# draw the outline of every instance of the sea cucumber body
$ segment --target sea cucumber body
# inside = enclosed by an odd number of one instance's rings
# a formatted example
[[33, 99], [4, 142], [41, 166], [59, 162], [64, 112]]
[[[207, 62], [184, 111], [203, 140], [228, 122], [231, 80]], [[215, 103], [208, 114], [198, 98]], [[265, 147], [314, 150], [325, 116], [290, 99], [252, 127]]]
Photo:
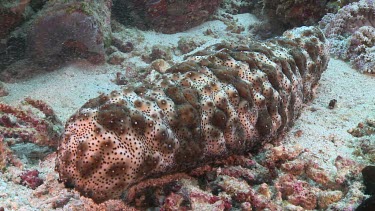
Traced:
[[263, 43], [252, 43], [248, 46], [215, 45], [181, 63], [172, 67], [165, 72], [152, 74], [147, 78], [142, 86], [134, 87], [126, 87], [121, 91], [115, 91], [107, 95], [102, 95], [89, 101], [67, 122], [63, 139], [59, 147], [56, 168], [60, 175], [60, 179], [68, 186], [73, 186], [83, 194], [92, 198], [98, 202], [119, 197], [131, 186], [147, 178], [159, 176], [165, 174], [182, 171], [235, 154], [241, 154], [275, 140], [288, 130], [300, 113], [302, 104], [312, 99], [313, 93], [321, 74], [326, 68], [329, 59], [323, 34], [319, 29], [311, 27], [302, 27], [285, 32], [283, 36]]

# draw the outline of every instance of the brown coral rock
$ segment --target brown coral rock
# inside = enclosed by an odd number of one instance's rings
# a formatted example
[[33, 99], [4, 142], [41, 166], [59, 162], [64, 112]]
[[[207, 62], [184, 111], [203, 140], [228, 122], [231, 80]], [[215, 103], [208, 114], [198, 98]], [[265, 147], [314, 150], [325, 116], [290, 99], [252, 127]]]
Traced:
[[153, 29], [160, 32], [169, 34], [187, 30], [200, 24], [207, 20], [218, 8], [222, 0], [181, 0], [177, 1], [159, 0], [129, 0], [125, 1], [121, 0], [114, 0], [114, 5], [112, 9], [115, 18], [126, 25], [133, 25], [143, 29]]
[[0, 2], [0, 16], [1, 14], [0, 23], [0, 39], [2, 39], [6, 38], [9, 33], [16, 27], [20, 25], [25, 19], [26, 15], [26, 9], [30, 2], [30, 0], [21, 0], [19, 1], [4, 1]]
[[27, 36], [27, 55], [39, 63], [53, 65], [58, 64], [73, 58], [83, 58], [95, 64], [104, 62], [105, 42], [108, 42], [110, 29], [110, 15], [109, 11], [110, 7], [110, 1], [102, 0], [95, 3], [83, 2], [75, 0], [67, 3], [66, 1], [49, 1], [33, 22], [30, 30]]

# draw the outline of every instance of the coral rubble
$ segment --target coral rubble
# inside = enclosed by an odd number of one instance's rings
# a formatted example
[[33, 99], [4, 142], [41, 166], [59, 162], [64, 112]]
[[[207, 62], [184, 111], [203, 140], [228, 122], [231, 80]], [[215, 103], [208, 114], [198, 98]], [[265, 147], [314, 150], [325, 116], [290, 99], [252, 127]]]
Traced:
[[349, 4], [340, 9], [337, 14], [327, 14], [319, 23], [330, 43], [330, 53], [339, 58], [350, 61], [355, 68], [362, 72], [371, 73], [375, 73], [375, 2], [371, 0], [359, 0], [361, 1]]
[[147, 178], [159, 176], [165, 174], [187, 170], [235, 154], [241, 154], [258, 148], [265, 144], [279, 139], [291, 126], [300, 113], [302, 104], [311, 100], [321, 74], [326, 68], [329, 59], [324, 36], [319, 29], [312, 27], [303, 27], [285, 32], [283, 36], [263, 43], [252, 43], [247, 46], [235, 46], [227, 44], [221, 44], [210, 47], [182, 63], [174, 65], [162, 74], [155, 72], [143, 81], [143, 85], [136, 87], [126, 86], [122, 92], [115, 91], [108, 95], [103, 94], [89, 101], [74, 115], [67, 122], [63, 139], [59, 147], [56, 168], [62, 181], [69, 187], [74, 187], [84, 195], [92, 198], [98, 202], [118, 197], [131, 186]]
[[[180, 210], [197, 210], [201, 207], [211, 210], [217, 209], [222, 210], [296, 210], [352, 210], [353, 206], [358, 205], [365, 196], [358, 190], [359, 176], [362, 166], [346, 158], [337, 157], [335, 163], [341, 162], [337, 167], [339, 171], [335, 173], [320, 168], [314, 161], [315, 154], [298, 145], [292, 146], [281, 145], [276, 147], [268, 143], [263, 150], [255, 156], [250, 155], [238, 156], [232, 156], [223, 160], [217, 160], [212, 164], [197, 168], [187, 173], [192, 178], [180, 177], [178, 181], [160, 183], [166, 180], [167, 175], [149, 182], [142, 182], [134, 186], [144, 186], [137, 189], [136, 197], [132, 197], [131, 204], [137, 208], [146, 209], [150, 207], [161, 207], [167, 210], [171, 209]], [[337, 177], [344, 177], [344, 182], [336, 183]], [[284, 169], [285, 164], [292, 168]], [[311, 174], [311, 169], [318, 173]], [[298, 174], [294, 171], [293, 169], [298, 169]]]

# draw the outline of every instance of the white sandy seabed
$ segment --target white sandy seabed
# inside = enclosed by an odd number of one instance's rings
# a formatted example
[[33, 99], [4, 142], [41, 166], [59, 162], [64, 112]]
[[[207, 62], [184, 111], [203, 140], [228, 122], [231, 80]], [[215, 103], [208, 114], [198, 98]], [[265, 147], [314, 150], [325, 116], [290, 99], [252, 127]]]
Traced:
[[[359, 161], [360, 157], [352, 156], [353, 149], [348, 141], [354, 139], [347, 131], [369, 117], [375, 118], [375, 76], [362, 74], [353, 69], [345, 62], [331, 58], [328, 68], [323, 74], [314, 101], [304, 108], [302, 114], [291, 131], [282, 143], [287, 146], [298, 144], [316, 154], [315, 161], [328, 171], [335, 173], [334, 159], [339, 155]], [[116, 67], [109, 65], [95, 67], [83, 62], [77, 62], [76, 64], [51, 72], [46, 73], [18, 83], [6, 84], [10, 94], [4, 97], [0, 97], [0, 101], [15, 106], [23, 99], [28, 96], [34, 99], [40, 99], [51, 105], [61, 120], [65, 121], [88, 100], [97, 96], [101, 92], [108, 93], [113, 90], [117, 90], [121, 88], [110, 81], [115, 79], [115, 72], [121, 71]], [[209, 28], [213, 30], [221, 39], [211, 40], [204, 38], [205, 43], [201, 48], [218, 42], [228, 33], [220, 33], [226, 29], [222, 21], [210, 21], [187, 32], [170, 35], [164, 35], [153, 32], [140, 32], [144, 38], [143, 42], [136, 46], [136, 51], [147, 45], [158, 44], [176, 46], [179, 39], [185, 36], [203, 36], [203, 32]], [[0, 177], [0, 205], [9, 210], [39, 210], [29, 203], [32, 197], [31, 190]], [[247, 14], [235, 16], [239, 25], [248, 26], [258, 21], [254, 16]], [[53, 171], [54, 164], [38, 168], [42, 173]], [[337, 99], [335, 109], [329, 109], [328, 105], [331, 99]], [[296, 131], [302, 131], [302, 136], [295, 136]], [[138, 60], [128, 56], [129, 60], [137, 61]], [[179, 57], [174, 60], [181, 60]]]

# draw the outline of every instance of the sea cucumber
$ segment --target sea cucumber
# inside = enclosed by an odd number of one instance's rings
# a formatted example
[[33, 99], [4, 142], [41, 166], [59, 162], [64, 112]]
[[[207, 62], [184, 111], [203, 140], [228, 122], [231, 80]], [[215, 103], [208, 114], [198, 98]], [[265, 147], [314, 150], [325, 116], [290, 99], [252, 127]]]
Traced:
[[226, 44], [215, 45], [179, 64], [173, 66], [164, 73], [154, 73], [147, 77], [140, 87], [127, 86], [121, 91], [116, 91], [90, 100], [75, 114], [67, 122], [64, 135], [59, 147], [56, 163], [56, 169], [59, 173], [60, 179], [68, 187], [73, 187], [84, 195], [90, 197], [97, 202], [118, 198], [130, 187], [146, 179], [176, 172], [181, 172], [235, 154], [242, 154], [260, 147], [266, 143], [279, 139], [291, 126], [300, 113], [302, 104], [311, 100], [321, 74], [327, 67], [329, 58], [324, 35], [317, 27], [302, 27], [285, 32], [282, 36], [263, 43], [253, 42], [248, 45], [237, 46]]

